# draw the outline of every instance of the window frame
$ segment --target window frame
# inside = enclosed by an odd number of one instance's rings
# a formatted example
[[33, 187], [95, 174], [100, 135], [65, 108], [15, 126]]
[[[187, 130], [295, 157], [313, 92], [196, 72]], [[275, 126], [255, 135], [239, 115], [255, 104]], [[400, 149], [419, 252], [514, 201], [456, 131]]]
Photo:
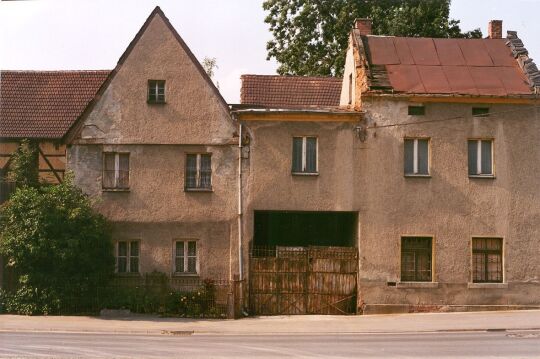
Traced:
[[[212, 153], [206, 152], [189, 152], [185, 154], [185, 158], [184, 185], [184, 191], [189, 192], [213, 192], [213, 181], [212, 158]], [[209, 156], [210, 160], [210, 185], [207, 187], [201, 187], [201, 157], [204, 155]], [[196, 156], [196, 187], [188, 187], [188, 180], [187, 182], [188, 174], [188, 156]]]
[[[165, 104], [166, 102], [166, 80], [153, 80], [149, 79], [147, 83], [147, 103], [152, 104]], [[159, 98], [159, 89], [161, 83], [163, 86], [163, 98], [161, 101]], [[155, 97], [156, 98], [152, 99], [150, 90], [154, 87], [155, 87]]]
[[[426, 235], [404, 235], [400, 237], [400, 281], [402, 283], [435, 283], [435, 261], [434, 252], [435, 240], [434, 236]], [[430, 244], [429, 248], [430, 258], [429, 279], [423, 280], [418, 277], [418, 268], [417, 257], [415, 254], [414, 272], [415, 272], [413, 280], [405, 279], [404, 276], [404, 239], [430, 239]], [[424, 249], [418, 248], [418, 250], [428, 250]]]
[[[505, 248], [505, 243], [504, 238], [495, 236], [473, 236], [471, 239], [471, 282], [474, 284], [496, 284], [505, 283], [505, 261], [504, 256]], [[475, 254], [482, 254], [484, 258], [484, 277], [488, 278], [489, 273], [490, 273], [488, 269], [489, 265], [488, 256], [490, 254], [496, 254], [500, 256], [500, 280], [475, 280], [476, 267], [475, 264]], [[496, 240], [500, 241], [500, 250], [482, 249], [475, 249], [474, 244], [475, 240]]]
[[[124, 151], [102, 151], [102, 191], [129, 191], [131, 183], [131, 157], [130, 152]], [[106, 155], [113, 154], [115, 158], [114, 173], [114, 183], [112, 187], [105, 187], [105, 171], [111, 171], [106, 169]], [[128, 162], [127, 179], [127, 187], [119, 187], [120, 167], [120, 155], [127, 155]]]
[[[198, 276], [200, 272], [200, 268], [199, 251], [199, 240], [195, 239], [175, 239], [173, 242], [173, 275], [178, 276]], [[184, 264], [184, 271], [178, 271], [176, 264], [177, 258], [183, 258]], [[183, 257], [177, 256], [177, 243], [180, 242], [184, 243], [183, 253]], [[195, 272], [189, 272], [189, 258], [195, 258]], [[195, 243], [195, 256], [189, 256], [189, 243]]]
[[477, 107], [472, 107], [471, 112], [472, 116], [475, 117], [489, 117], [490, 115], [490, 108], [488, 107], [481, 107], [475, 106]]
[[[141, 247], [141, 241], [137, 239], [127, 239], [125, 240], [117, 240], [115, 247], [115, 274], [124, 275], [140, 275], [141, 273], [140, 269]], [[119, 261], [120, 257], [125, 258], [126, 260], [126, 271], [119, 272]], [[119, 251], [120, 243], [126, 242], [126, 256], [119, 256]], [[137, 258], [137, 271], [131, 271], [131, 258]], [[132, 256], [131, 251], [132, 243], [137, 243], [138, 252], [136, 256]]]
[[352, 102], [353, 88], [353, 76], [352, 72], [351, 72], [348, 77], [349, 84], [348, 85], [348, 105], [351, 105], [353, 101]]
[[[293, 146], [292, 150], [291, 163], [291, 172], [293, 175], [304, 176], [319, 176], [319, 168], [318, 164], [319, 158], [319, 137], [315, 135], [295, 135], [291, 137]], [[307, 163], [307, 138], [315, 138], [315, 171], [306, 171]], [[302, 171], [295, 171], [294, 166], [294, 141], [297, 137], [302, 139], [302, 148], [301, 165]]]
[[[468, 138], [467, 143], [467, 170], [469, 178], [480, 178], [495, 179], [495, 159], [494, 138]], [[482, 174], [482, 141], [490, 141], [491, 153], [491, 173], [487, 174]], [[476, 173], [470, 173], [469, 162], [470, 162], [469, 155], [469, 143], [476, 140]]]
[[[404, 137], [403, 142], [403, 157], [404, 177], [422, 177], [427, 178], [431, 177], [431, 138], [427, 137]], [[418, 143], [419, 140], [427, 141], [427, 174], [418, 173], [419, 162], [419, 158]], [[406, 157], [406, 150], [405, 145], [406, 141], [410, 141], [410, 140], [414, 141], [413, 144], [413, 173], [405, 173]], [[416, 167], [416, 172], [414, 171]]]

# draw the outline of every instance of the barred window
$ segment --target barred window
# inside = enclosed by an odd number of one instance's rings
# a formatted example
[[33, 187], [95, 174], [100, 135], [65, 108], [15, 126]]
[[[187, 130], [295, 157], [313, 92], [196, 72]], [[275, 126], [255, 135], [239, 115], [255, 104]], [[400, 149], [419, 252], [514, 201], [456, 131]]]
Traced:
[[103, 166], [102, 185], [103, 189], [129, 189], [129, 174], [130, 170], [129, 165], [129, 153], [103, 152]]
[[186, 274], [197, 274], [197, 241], [175, 241], [175, 273]]
[[117, 252], [116, 265], [118, 273], [139, 273], [139, 241], [117, 241]]
[[473, 256], [473, 282], [478, 283], [501, 283], [503, 280], [503, 274], [502, 239], [498, 238], [473, 238], [472, 254]]
[[186, 190], [211, 190], [212, 186], [211, 175], [212, 177], [211, 162], [211, 154], [188, 154], [186, 158], [186, 164], [185, 187]]
[[478, 140], [474, 139], [468, 141], [468, 158], [469, 176], [493, 176], [493, 140]]
[[405, 282], [408, 281], [432, 281], [432, 238], [428, 237], [402, 237], [401, 250], [401, 281]]
[[416, 175], [429, 175], [429, 139], [420, 139], [416, 138], [414, 139], [404, 139], [404, 171], [405, 175], [413, 176]]
[[292, 168], [292, 172], [296, 174], [309, 173], [317, 173], [317, 137], [293, 137], [293, 149]]
[[147, 99], [148, 103], [165, 103], [165, 81], [163, 80], [149, 80], [148, 83], [148, 97]]

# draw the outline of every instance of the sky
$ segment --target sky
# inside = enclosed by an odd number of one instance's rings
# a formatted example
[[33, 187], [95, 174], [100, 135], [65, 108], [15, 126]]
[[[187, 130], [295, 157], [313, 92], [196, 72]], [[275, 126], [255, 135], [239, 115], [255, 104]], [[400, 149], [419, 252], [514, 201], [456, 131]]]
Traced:
[[[265, 14], [262, 8], [262, 0], [54, 0], [30, 0], [26, 1], [0, 1], [0, 70], [64, 70], [113, 69], [117, 61], [155, 6], [159, 5], [191, 50], [200, 61], [205, 57], [216, 57], [218, 67], [215, 78], [226, 101], [230, 103], [239, 103], [240, 74], [274, 74], [278, 65], [274, 60], [266, 61], [266, 44], [272, 37], [264, 20]], [[540, 66], [540, 22], [536, 19], [540, 10], [540, 0], [452, 0], [451, 17], [460, 20], [463, 31], [479, 28], [487, 36], [487, 25], [490, 19], [503, 19], [503, 32], [516, 29], [533, 59], [536, 55]]]

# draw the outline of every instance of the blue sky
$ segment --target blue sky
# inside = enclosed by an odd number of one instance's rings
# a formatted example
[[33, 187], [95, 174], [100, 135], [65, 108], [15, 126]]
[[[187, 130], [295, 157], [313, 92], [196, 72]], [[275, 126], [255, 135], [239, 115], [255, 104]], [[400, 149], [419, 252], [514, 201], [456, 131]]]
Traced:
[[[277, 67], [275, 61], [266, 61], [266, 42], [272, 37], [264, 20], [265, 14], [261, 7], [262, 1], [252, 0], [98, 0], [36, 0], [32, 1], [0, 1], [0, 69], [28, 70], [89, 69], [112, 69], [123, 52], [155, 6], [159, 5], [199, 60], [207, 56], [217, 58], [216, 79], [226, 100], [231, 103], [239, 102], [240, 75], [245, 73], [274, 74]], [[533, 58], [537, 56], [540, 63], [540, 22], [536, 20], [540, 10], [540, 0], [452, 0], [451, 17], [461, 20], [462, 30], [468, 30], [479, 27], [487, 35], [487, 22], [492, 19], [503, 19], [503, 30], [517, 30]]]

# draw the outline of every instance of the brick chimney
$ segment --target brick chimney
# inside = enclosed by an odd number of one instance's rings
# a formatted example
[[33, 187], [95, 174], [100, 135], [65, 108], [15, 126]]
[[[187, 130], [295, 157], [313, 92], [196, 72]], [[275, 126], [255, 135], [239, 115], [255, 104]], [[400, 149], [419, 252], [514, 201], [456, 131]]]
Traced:
[[492, 20], [489, 22], [488, 29], [488, 38], [493, 39], [501, 39], [502, 37], [502, 20]]
[[[360, 18], [355, 20], [355, 29], [359, 29], [360, 35], [371, 35], [372, 33], [372, 23], [371, 19], [364, 18]], [[502, 34], [502, 29], [501, 32]]]

